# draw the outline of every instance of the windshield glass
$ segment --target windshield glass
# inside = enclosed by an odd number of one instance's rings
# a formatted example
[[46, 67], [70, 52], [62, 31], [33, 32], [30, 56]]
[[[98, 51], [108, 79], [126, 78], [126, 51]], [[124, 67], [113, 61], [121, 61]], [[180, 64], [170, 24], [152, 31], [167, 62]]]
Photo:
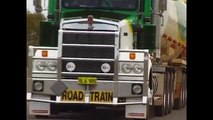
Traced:
[[138, 7], [138, 0], [62, 0], [62, 7], [65, 8], [88, 8], [92, 9], [90, 8], [97, 9], [103, 9], [120, 10], [136, 10]]

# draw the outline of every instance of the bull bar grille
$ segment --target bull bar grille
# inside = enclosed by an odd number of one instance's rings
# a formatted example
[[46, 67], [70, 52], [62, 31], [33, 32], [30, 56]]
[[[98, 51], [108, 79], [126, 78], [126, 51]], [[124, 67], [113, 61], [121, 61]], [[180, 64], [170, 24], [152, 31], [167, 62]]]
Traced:
[[[116, 32], [92, 32], [88, 31], [84, 32], [80, 31], [63, 31], [62, 35], [61, 54], [61, 78], [76, 78], [80, 76], [85, 76], [96, 77], [100, 80], [104, 79], [107, 80], [113, 80], [114, 72], [114, 68], [116, 45], [115, 39], [116, 35]], [[75, 70], [71, 72], [66, 69], [66, 64], [69, 62], [73, 62], [76, 66]], [[108, 63], [110, 66], [110, 71], [106, 73], [104, 73], [101, 69], [101, 65], [104, 63]]]

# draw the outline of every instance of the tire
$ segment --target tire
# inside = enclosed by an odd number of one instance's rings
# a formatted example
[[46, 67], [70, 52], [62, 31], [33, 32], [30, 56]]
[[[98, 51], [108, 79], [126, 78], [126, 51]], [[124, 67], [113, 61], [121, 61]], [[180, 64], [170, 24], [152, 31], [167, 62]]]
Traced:
[[167, 115], [169, 111], [169, 102], [170, 104], [169, 99], [169, 84], [170, 76], [168, 71], [166, 74], [165, 87], [165, 92], [164, 90], [165, 94], [165, 109], [164, 114]]
[[154, 97], [152, 97], [152, 104], [150, 105], [148, 105], [148, 109], [147, 120], [153, 118], [154, 118], [155, 114], [154, 100]]
[[164, 116], [165, 110], [165, 94], [163, 94], [163, 98], [162, 96], [163, 101], [162, 105], [154, 106], [154, 115], [160, 117]]
[[186, 85], [185, 87], [186, 81], [185, 76], [185, 72], [183, 72], [182, 75], [182, 82], [181, 86], [182, 84], [181, 95], [181, 106], [179, 107], [184, 108], [185, 107], [186, 99], [185, 100], [186, 95], [185, 97], [186, 91]]
[[187, 104], [187, 74], [185, 72], [185, 76], [184, 83], [185, 83], [184, 88], [184, 94], [185, 92], [184, 96], [185, 102], [185, 107]]
[[178, 89], [179, 88], [178, 90], [180, 91], [180, 95], [179, 93], [178, 98], [174, 99], [174, 109], [178, 110], [182, 108], [183, 107], [184, 97], [184, 92], [183, 94], [184, 90], [184, 85], [183, 87], [184, 83], [183, 85], [184, 81], [183, 78], [184, 78], [182, 74], [181, 83], [180, 81], [179, 85]]
[[184, 71], [183, 75], [184, 73], [183, 82], [183, 109], [186, 105], [187, 97], [187, 92], [186, 79], [186, 73]]
[[184, 104], [184, 91], [183, 86], [182, 84], [181, 95], [181, 101], [180, 108], [183, 108]]
[[175, 77], [174, 72], [171, 72], [171, 103], [170, 108], [172, 112], [174, 105], [174, 85]]
[[171, 113], [173, 106], [173, 104], [174, 100], [173, 102], [174, 97], [173, 99], [174, 95], [173, 97], [174, 87], [174, 78], [173, 73], [174, 72], [170, 71], [170, 75], [169, 86], [169, 96], [170, 94], [169, 99], [169, 109], [168, 113]]

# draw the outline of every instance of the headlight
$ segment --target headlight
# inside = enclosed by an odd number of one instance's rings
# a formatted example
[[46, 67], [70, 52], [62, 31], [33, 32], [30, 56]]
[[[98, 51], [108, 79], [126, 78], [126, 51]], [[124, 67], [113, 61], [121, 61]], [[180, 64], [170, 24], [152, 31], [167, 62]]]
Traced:
[[135, 64], [133, 68], [133, 71], [138, 74], [141, 73], [142, 73], [143, 69], [141, 64]]
[[57, 70], [56, 69], [56, 67], [57, 63], [55, 61], [52, 61], [48, 62], [47, 66], [48, 70], [53, 71]]
[[125, 73], [130, 73], [132, 69], [131, 65], [129, 64], [123, 64], [122, 67], [122, 71]]
[[107, 63], [105, 63], [101, 65], [101, 70], [106, 73], [110, 71], [110, 65]]
[[66, 65], [66, 69], [71, 72], [75, 70], [76, 66], [75, 65], [73, 62], [68, 62]]
[[40, 71], [43, 71], [46, 67], [46, 63], [43, 61], [38, 61], [36, 64], [36, 69]]
[[132, 87], [132, 93], [134, 94], [138, 94], [142, 93], [142, 85], [137, 84], [133, 84]]
[[36, 91], [42, 91], [43, 89], [43, 81], [34, 81], [33, 85], [33, 89]]

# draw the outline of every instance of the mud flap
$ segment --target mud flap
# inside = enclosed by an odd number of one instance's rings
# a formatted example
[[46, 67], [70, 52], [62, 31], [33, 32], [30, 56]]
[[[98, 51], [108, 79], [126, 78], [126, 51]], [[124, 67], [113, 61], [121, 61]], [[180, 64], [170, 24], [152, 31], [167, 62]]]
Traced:
[[[50, 114], [50, 103], [36, 102], [31, 102], [33, 101], [29, 102], [29, 114], [32, 115], [40, 115], [49, 116]], [[33, 98], [37, 98], [45, 100], [50, 100], [50, 97], [49, 96], [37, 95], [33, 95]]]
[[125, 108], [125, 117], [128, 118], [144, 119], [146, 119], [147, 113], [147, 105], [143, 105], [139, 104], [140, 105], [126, 105]]

